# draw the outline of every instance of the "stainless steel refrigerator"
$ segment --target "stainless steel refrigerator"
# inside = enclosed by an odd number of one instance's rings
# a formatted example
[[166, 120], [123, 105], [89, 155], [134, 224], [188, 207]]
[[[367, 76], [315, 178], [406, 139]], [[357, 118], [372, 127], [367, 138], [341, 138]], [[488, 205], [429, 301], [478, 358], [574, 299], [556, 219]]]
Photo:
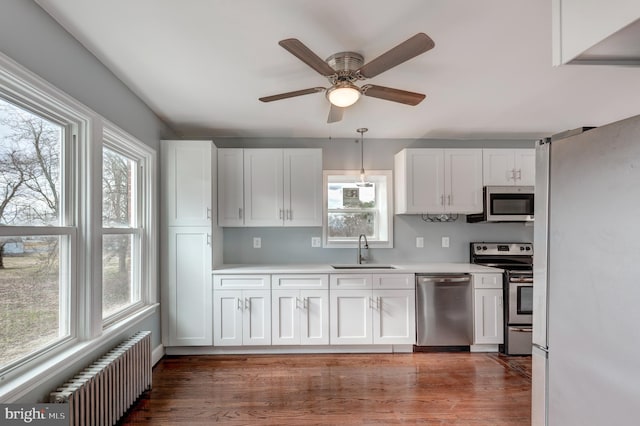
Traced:
[[532, 425], [615, 425], [638, 424], [637, 406], [640, 394], [640, 116], [586, 131], [582, 129], [537, 142], [534, 241], [534, 302], [532, 368]]

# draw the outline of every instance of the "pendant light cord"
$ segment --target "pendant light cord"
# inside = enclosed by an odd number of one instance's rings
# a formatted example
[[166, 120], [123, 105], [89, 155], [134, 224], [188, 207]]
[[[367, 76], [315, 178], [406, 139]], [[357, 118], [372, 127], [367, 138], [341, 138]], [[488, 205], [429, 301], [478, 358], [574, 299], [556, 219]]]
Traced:
[[362, 180], [364, 177], [364, 173], [363, 154], [363, 148], [364, 150], [363, 144], [364, 146], [363, 134], [368, 131], [368, 128], [358, 128], [357, 131], [361, 136], [361, 142], [360, 140], [361, 148], [361, 169], [360, 171]]

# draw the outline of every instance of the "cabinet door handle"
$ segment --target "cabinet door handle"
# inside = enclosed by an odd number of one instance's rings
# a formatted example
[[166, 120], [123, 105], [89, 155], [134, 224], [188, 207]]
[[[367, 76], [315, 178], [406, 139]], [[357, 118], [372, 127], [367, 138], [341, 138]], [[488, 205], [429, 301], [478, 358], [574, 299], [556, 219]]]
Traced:
[[250, 300], [249, 298], [245, 298], [245, 302], [244, 303], [245, 309], [248, 309], [250, 312], [251, 308]]
[[287, 219], [289, 220], [293, 220], [293, 216], [292, 211], [293, 210], [287, 209]]
[[441, 195], [440, 200], [440, 204], [443, 205], [444, 205], [444, 195]]
[[243, 217], [243, 211], [242, 211], [243, 209], [242, 208], [238, 208], [238, 215], [239, 219], [242, 219]]
[[309, 305], [308, 297], [304, 297], [306, 298], [303, 298], [303, 307], [306, 311], [308, 309]]
[[504, 297], [500, 296], [498, 298], [498, 307], [502, 307], [503, 305], [503, 298]]
[[517, 179], [516, 170], [515, 168], [511, 170], [511, 179], [515, 181]]
[[279, 209], [279, 219], [282, 219], [280, 220], [284, 219], [283, 216], [283, 209]]
[[238, 310], [242, 310], [242, 300], [239, 298], [237, 298], [237, 308]]
[[[297, 296], [296, 298], [295, 305], [296, 309], [300, 309], [300, 300]], [[304, 301], [303, 302], [304, 304]]]
[[206, 244], [209, 246], [211, 246], [212, 245], [211, 234], [207, 234]]
[[447, 196], [448, 205], [450, 206], [452, 202], [452, 197], [450, 194], [448, 195]]
[[522, 173], [521, 169], [518, 169], [517, 174], [517, 179], [520, 180], [522, 179]]
[[212, 212], [211, 208], [207, 207], [206, 210], [206, 217], [207, 219], [211, 219], [211, 212]]
[[378, 297], [378, 310], [381, 311], [382, 309], [382, 298], [380, 297]]

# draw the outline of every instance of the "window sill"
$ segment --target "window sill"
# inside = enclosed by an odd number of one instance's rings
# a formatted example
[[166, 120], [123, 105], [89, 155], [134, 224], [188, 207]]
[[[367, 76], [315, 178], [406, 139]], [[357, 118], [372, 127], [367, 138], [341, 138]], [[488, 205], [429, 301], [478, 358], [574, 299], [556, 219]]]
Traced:
[[104, 329], [103, 333], [97, 338], [74, 344], [69, 348], [36, 365], [22, 373], [5, 381], [0, 376], [0, 403], [7, 403], [16, 402], [29, 393], [34, 391], [44, 382], [58, 374], [72, 362], [86, 354], [98, 349], [102, 346], [107, 346], [104, 350], [108, 350], [111, 346], [117, 344], [116, 338], [129, 328], [156, 313], [159, 308], [159, 303], [147, 305], [129, 317], [113, 324], [108, 328]]

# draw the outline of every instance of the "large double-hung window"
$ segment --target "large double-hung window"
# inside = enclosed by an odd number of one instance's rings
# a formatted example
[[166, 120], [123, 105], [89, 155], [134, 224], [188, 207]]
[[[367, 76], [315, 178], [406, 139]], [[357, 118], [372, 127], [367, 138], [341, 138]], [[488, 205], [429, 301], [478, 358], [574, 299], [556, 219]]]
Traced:
[[156, 297], [157, 242], [155, 212], [155, 151], [76, 101], [0, 54], [0, 387], [35, 366], [41, 367], [49, 361], [53, 363], [99, 345], [112, 334], [154, 312]]
[[26, 357], [34, 355], [74, 336], [74, 286], [76, 275], [71, 260], [75, 256], [77, 235], [73, 178], [75, 166], [71, 150], [75, 135], [73, 122], [42, 105], [38, 108], [21, 104], [20, 99], [13, 99], [9, 96], [0, 97], [0, 348], [0, 367], [14, 365]]
[[104, 131], [102, 165], [102, 314], [105, 326], [141, 306], [148, 297], [144, 293], [149, 286], [150, 274], [149, 254], [152, 250], [151, 246], [152, 230], [150, 226], [152, 219], [151, 215], [153, 152], [143, 144], [107, 125]]

